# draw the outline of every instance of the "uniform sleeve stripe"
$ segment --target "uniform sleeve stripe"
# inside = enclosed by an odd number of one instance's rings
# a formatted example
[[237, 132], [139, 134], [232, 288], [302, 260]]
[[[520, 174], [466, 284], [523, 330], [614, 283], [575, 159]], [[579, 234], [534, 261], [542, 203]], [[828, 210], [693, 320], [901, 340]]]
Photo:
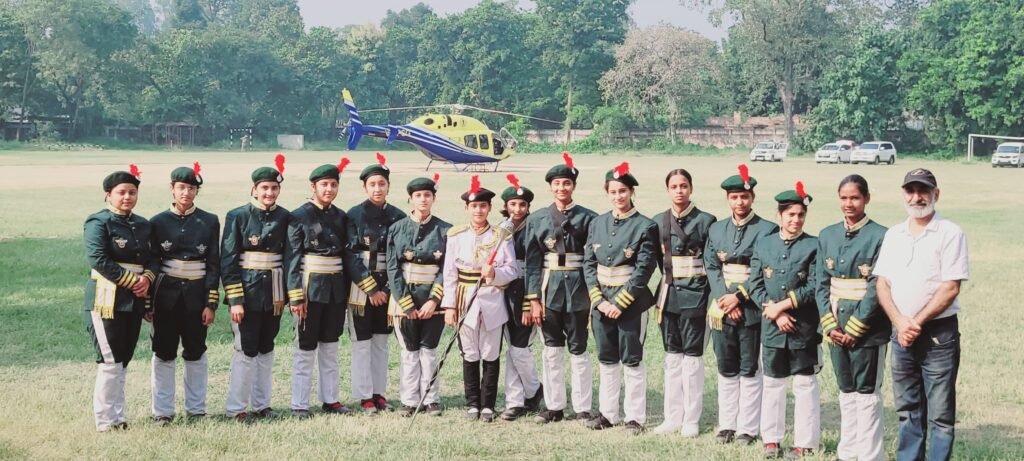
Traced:
[[540, 299], [538, 298], [540, 297], [536, 294], [530, 293], [525, 296], [525, 299], [529, 301], [536, 300]]
[[792, 302], [792, 308], [796, 310], [799, 306], [799, 304], [795, 291], [790, 290], [788, 293], [788, 297]]

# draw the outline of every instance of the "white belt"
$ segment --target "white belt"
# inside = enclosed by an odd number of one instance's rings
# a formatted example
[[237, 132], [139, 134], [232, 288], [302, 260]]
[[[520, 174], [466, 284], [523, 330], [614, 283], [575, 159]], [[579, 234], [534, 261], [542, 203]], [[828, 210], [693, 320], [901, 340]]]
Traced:
[[601, 285], [613, 287], [626, 285], [629, 281], [635, 269], [634, 266], [629, 265], [623, 266], [617, 266], [613, 267], [598, 265], [597, 270], [597, 276], [598, 280]]
[[173, 259], [167, 259], [162, 261], [162, 266], [161, 270], [163, 274], [181, 279], [192, 280], [199, 280], [204, 278], [206, 273], [206, 261], [189, 261]]
[[303, 255], [302, 262], [302, 271], [308, 273], [322, 273], [335, 274], [343, 272], [343, 267], [342, 258], [338, 256], [329, 257], [313, 255]]
[[377, 253], [374, 266], [370, 264], [370, 251], [364, 251], [359, 254], [368, 271], [373, 272], [385, 272], [387, 264], [386, 253]]
[[257, 270], [270, 270], [282, 268], [283, 255], [275, 253], [268, 253], [262, 252], [248, 251], [242, 253], [240, 259], [240, 265], [242, 269]]
[[401, 266], [403, 277], [407, 284], [432, 284], [436, 281], [436, 276], [440, 269], [438, 265], [425, 265], [405, 262]]
[[672, 272], [673, 278], [690, 278], [707, 275], [706, 274], [702, 258], [690, 256], [672, 256]]
[[741, 284], [747, 281], [751, 272], [750, 266], [738, 264], [725, 264], [723, 267], [723, 279], [727, 286], [734, 284]]
[[583, 255], [576, 253], [566, 253], [564, 256], [564, 265], [559, 265], [559, 255], [556, 253], [549, 252], [545, 253], [543, 267], [549, 270], [575, 270], [583, 267]]

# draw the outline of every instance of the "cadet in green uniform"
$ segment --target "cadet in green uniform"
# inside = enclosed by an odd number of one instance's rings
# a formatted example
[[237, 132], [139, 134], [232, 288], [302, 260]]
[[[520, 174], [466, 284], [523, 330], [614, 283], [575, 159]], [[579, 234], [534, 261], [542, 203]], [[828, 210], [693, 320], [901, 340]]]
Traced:
[[750, 274], [750, 260], [755, 243], [760, 239], [778, 230], [778, 226], [759, 217], [752, 209], [757, 181], [749, 175], [746, 165], [739, 165], [740, 174], [731, 176], [722, 182], [732, 217], [717, 222], [711, 226], [704, 256], [705, 267], [711, 292], [708, 317], [718, 368], [718, 391], [719, 417], [717, 439], [718, 443], [729, 443], [735, 438], [739, 443], [752, 444], [759, 430], [762, 379], [758, 368], [760, 345], [760, 311], [743, 287]]
[[592, 396], [592, 367], [587, 349], [590, 302], [583, 273], [583, 253], [590, 223], [596, 216], [595, 212], [574, 203], [573, 196], [579, 172], [574, 166], [568, 153], [563, 153], [564, 164], [557, 165], [548, 170], [544, 178], [549, 184], [555, 200], [549, 207], [532, 213], [527, 221], [526, 238], [526, 299], [530, 301], [530, 311], [534, 324], [541, 324], [544, 341], [542, 384], [547, 391], [544, 396], [546, 409], [534, 419], [539, 423], [563, 420], [566, 400], [563, 350], [567, 345], [570, 355], [572, 402], [577, 419], [586, 421], [591, 418]]
[[340, 174], [350, 161], [343, 157], [338, 165], [326, 164], [314, 169], [309, 176], [313, 196], [310, 201], [293, 210], [288, 229], [288, 245], [294, 257], [287, 269], [288, 288], [297, 346], [293, 350], [292, 381], [292, 414], [298, 417], [308, 417], [313, 366], [316, 360], [318, 375], [318, 394], [323, 412], [341, 414], [349, 412], [348, 408], [339, 402], [340, 376], [338, 358], [338, 342], [344, 328], [349, 281], [343, 269], [346, 265], [351, 266], [352, 252], [348, 249], [347, 226], [347, 214], [332, 204], [338, 195]]
[[226, 415], [245, 421], [250, 415], [245, 411], [250, 404], [257, 417], [271, 416], [272, 373], [274, 344], [280, 325], [281, 315], [288, 300], [285, 290], [285, 269], [294, 256], [286, 243], [290, 213], [276, 204], [283, 178], [284, 157], [278, 153], [276, 160], [277, 169], [262, 166], [252, 173], [252, 202], [229, 211], [226, 217], [222, 240], [221, 274], [232, 321], [235, 351], [232, 360], [229, 387], [226, 403]]
[[351, 266], [348, 270], [351, 281], [348, 304], [350, 323], [352, 393], [354, 398], [360, 400], [362, 410], [368, 414], [391, 408], [383, 394], [387, 387], [388, 363], [388, 339], [393, 330], [390, 324], [387, 305], [390, 294], [387, 278], [386, 243], [389, 227], [396, 222], [406, 217], [406, 213], [387, 202], [390, 172], [383, 154], [377, 153], [378, 162], [363, 169], [359, 177], [368, 199], [348, 210], [348, 242], [355, 255]]
[[218, 289], [220, 282], [220, 226], [218, 217], [197, 207], [194, 202], [203, 182], [198, 161], [192, 168], [180, 167], [173, 170], [170, 176], [170, 187], [173, 199], [171, 207], [152, 218], [153, 237], [151, 246], [161, 266], [153, 290], [153, 304], [154, 308], [152, 346], [154, 356], [152, 362], [152, 408], [154, 420], [161, 425], [173, 420], [175, 405], [175, 374], [177, 350], [180, 341], [184, 366], [185, 412], [190, 417], [206, 415], [206, 403], [208, 370], [206, 338], [209, 326], [213, 324], [219, 298]]
[[677, 432], [686, 437], [696, 437], [700, 431], [698, 425], [703, 409], [703, 398], [705, 375], [703, 355], [706, 344], [706, 315], [709, 292], [703, 257], [710, 227], [716, 220], [714, 216], [697, 208], [691, 200], [693, 186], [691, 174], [683, 169], [674, 169], [666, 177], [666, 185], [672, 206], [652, 219], [659, 227], [658, 261], [663, 273], [657, 297], [657, 317], [666, 354], [665, 361], [664, 422], [655, 429], [655, 433], [668, 434]]
[[867, 181], [859, 175], [846, 176], [840, 183], [838, 193], [844, 221], [827, 227], [820, 233], [816, 264], [817, 306], [820, 314], [822, 334], [830, 344], [830, 354], [840, 392], [839, 396], [841, 421], [837, 456], [841, 459], [857, 459], [863, 461], [884, 460], [886, 455], [883, 443], [882, 402], [880, 392], [886, 346], [892, 332], [891, 323], [879, 304], [875, 290], [875, 278], [871, 274], [887, 229], [867, 217], [865, 209], [870, 200]]
[[597, 345], [600, 365], [599, 414], [587, 422], [587, 428], [599, 430], [611, 427], [619, 422], [619, 401], [622, 385], [626, 386], [623, 404], [626, 430], [633, 434], [642, 433], [646, 420], [646, 371], [643, 362], [643, 347], [646, 335], [648, 310], [655, 302], [648, 283], [656, 267], [658, 236], [657, 225], [636, 210], [633, 199], [638, 182], [629, 172], [629, 163], [624, 162], [606, 174], [605, 188], [613, 207], [611, 211], [596, 217], [590, 225], [584, 259], [584, 272], [592, 309], [592, 324]]
[[455, 227], [448, 232], [447, 253], [443, 270], [445, 289], [441, 305], [445, 312], [445, 323], [451, 327], [456, 327], [463, 364], [464, 389], [466, 397], [466, 417], [471, 420], [479, 419], [484, 422], [493, 422], [496, 416], [495, 408], [500, 370], [500, 353], [504, 326], [509, 316], [505, 301], [504, 288], [520, 276], [512, 241], [512, 230], [505, 221], [500, 226], [492, 226], [488, 221], [494, 192], [480, 186], [479, 176], [473, 175], [470, 189], [461, 195], [469, 220], [469, 224]]
[[814, 278], [816, 274], [817, 238], [803, 232], [807, 210], [812, 198], [805, 191], [802, 183], [797, 181], [795, 190], [787, 190], [777, 195], [780, 227], [778, 234], [761, 239], [756, 243], [751, 261], [751, 275], [746, 287], [751, 298], [762, 311], [762, 359], [764, 374], [761, 419], [761, 433], [766, 459], [781, 456], [781, 443], [785, 434], [787, 378], [793, 376], [794, 412], [794, 449], [785, 455], [787, 459], [804, 457], [813, 454], [820, 442], [820, 392], [817, 376], [820, 366], [821, 351]]
[[529, 301], [525, 301], [525, 260], [526, 222], [534, 196], [531, 190], [520, 185], [517, 177], [511, 173], [507, 177], [511, 185], [500, 194], [505, 206], [501, 214], [512, 222], [514, 248], [521, 276], [506, 287], [505, 293], [510, 319], [505, 325], [505, 339], [507, 343], [505, 378], [504, 387], [506, 408], [500, 417], [504, 420], [513, 421], [524, 415], [529, 411], [536, 411], [543, 397], [543, 391], [530, 347], [535, 329], [529, 310]]
[[411, 416], [422, 398], [427, 413], [439, 417], [442, 412], [440, 404], [440, 379], [430, 386], [430, 380], [437, 361], [437, 348], [444, 329], [444, 312], [439, 306], [444, 293], [441, 268], [445, 259], [447, 233], [452, 225], [431, 214], [432, 206], [436, 197], [438, 174], [435, 179], [417, 178], [408, 183], [407, 189], [413, 208], [412, 214], [390, 226], [386, 241], [387, 263], [391, 300], [389, 308], [397, 323], [395, 331], [400, 348], [400, 383], [401, 415]]
[[156, 261], [150, 252], [151, 227], [148, 221], [132, 212], [137, 202], [140, 171], [132, 164], [129, 172], [117, 171], [107, 176], [102, 183], [108, 207], [89, 216], [84, 223], [84, 240], [87, 260], [91, 269], [91, 276], [85, 287], [85, 309], [86, 329], [90, 335], [96, 351], [97, 372], [93, 398], [95, 424], [98, 432], [127, 428], [124, 391], [127, 366], [133, 356], [139, 335], [144, 314], [148, 316], [150, 284], [155, 280]]

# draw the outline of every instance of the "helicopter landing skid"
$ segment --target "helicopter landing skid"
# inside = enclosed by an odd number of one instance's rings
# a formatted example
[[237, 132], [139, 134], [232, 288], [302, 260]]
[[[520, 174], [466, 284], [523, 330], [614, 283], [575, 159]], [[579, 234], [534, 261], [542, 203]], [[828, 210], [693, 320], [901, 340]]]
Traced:
[[[457, 172], [484, 172], [485, 168], [483, 163], [458, 163], [447, 161], [443, 163], [449, 165]], [[435, 160], [431, 159], [425, 169], [425, 171], [429, 171], [434, 161]], [[492, 171], [497, 172], [501, 161], [497, 161]]]

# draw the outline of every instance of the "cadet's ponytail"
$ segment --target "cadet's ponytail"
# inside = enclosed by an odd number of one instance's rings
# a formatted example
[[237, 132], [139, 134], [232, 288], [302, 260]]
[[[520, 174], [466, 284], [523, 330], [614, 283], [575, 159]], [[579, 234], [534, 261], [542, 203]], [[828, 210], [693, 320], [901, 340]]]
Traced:
[[851, 183], [856, 185], [858, 190], [865, 198], [870, 197], [869, 189], [868, 184], [865, 178], [858, 174], [852, 174], [845, 177], [841, 180], [837, 191], [842, 189], [846, 185]]

